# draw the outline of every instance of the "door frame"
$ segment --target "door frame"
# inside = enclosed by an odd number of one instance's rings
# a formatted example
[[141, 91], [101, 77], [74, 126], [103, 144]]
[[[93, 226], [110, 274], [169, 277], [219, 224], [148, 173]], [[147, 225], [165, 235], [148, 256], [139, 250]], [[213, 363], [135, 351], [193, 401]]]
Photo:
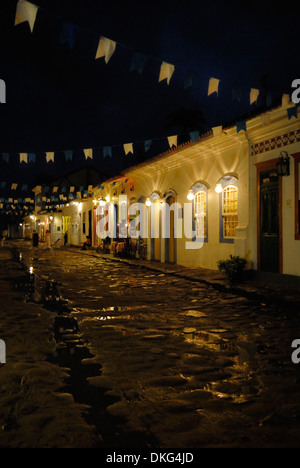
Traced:
[[[169, 238], [165, 237], [165, 262], [167, 263], [176, 264], [177, 262], [177, 245], [175, 235], [175, 212], [170, 210], [170, 219], [169, 217], [170, 225], [170, 233], [169, 231], [170, 236]], [[165, 198], [165, 203], [169, 205], [169, 208], [174, 203], [176, 203], [176, 199], [174, 194], [173, 193], [169, 193]], [[167, 216], [166, 212], [164, 216]], [[175, 260], [171, 261], [171, 258]], [[172, 200], [170, 203], [170, 199]]]
[[[260, 178], [261, 172], [267, 171], [272, 169], [277, 170], [275, 165], [279, 162], [279, 158], [275, 158], [273, 159], [254, 164], [257, 170], [257, 268], [259, 271], [261, 266], [260, 263], [260, 239], [261, 230], [260, 213]], [[282, 227], [282, 177], [278, 176], [278, 186], [279, 194], [278, 192], [279, 205], [278, 209], [279, 209], [279, 263], [279, 273], [282, 273], [283, 269], [283, 253], [282, 246], [283, 248]]]

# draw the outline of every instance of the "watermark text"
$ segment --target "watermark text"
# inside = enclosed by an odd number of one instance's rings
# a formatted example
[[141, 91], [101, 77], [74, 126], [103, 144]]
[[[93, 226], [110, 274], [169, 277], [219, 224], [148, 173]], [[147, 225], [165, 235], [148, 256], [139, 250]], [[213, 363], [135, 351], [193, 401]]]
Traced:
[[0, 339], [0, 364], [2, 364], [6, 363], [6, 345], [4, 340]]

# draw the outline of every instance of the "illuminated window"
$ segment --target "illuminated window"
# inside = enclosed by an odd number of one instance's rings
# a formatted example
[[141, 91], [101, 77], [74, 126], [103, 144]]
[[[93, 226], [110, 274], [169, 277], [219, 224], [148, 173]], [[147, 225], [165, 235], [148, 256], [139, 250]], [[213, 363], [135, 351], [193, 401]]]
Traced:
[[196, 238], [207, 238], [207, 195], [205, 191], [201, 190], [196, 193], [194, 199], [194, 206], [195, 224], [195, 228]]
[[238, 222], [238, 188], [234, 185], [228, 185], [223, 189], [222, 198], [222, 211], [223, 233], [223, 238], [226, 239], [235, 237], [236, 229]]

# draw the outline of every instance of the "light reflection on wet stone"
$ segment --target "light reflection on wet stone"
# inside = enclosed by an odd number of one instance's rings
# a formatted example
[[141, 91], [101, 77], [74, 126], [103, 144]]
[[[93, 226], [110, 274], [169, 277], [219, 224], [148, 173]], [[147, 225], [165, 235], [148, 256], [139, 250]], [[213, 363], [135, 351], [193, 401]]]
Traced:
[[[246, 438], [259, 441], [259, 437], [247, 431], [245, 420], [257, 427], [257, 421], [264, 420], [263, 402], [268, 399], [269, 365], [270, 351], [274, 351], [273, 369], [277, 369], [281, 360], [275, 356], [276, 347], [272, 343], [271, 331], [276, 330], [275, 308], [264, 303], [256, 303], [235, 295], [217, 292], [212, 288], [178, 279], [166, 274], [149, 274], [129, 266], [77, 254], [78, 262], [74, 260], [74, 253], [63, 252], [65, 265], [62, 269], [56, 253], [52, 253], [51, 262], [46, 259], [30, 258], [36, 273], [46, 273], [52, 275], [61, 283], [64, 297], [69, 300], [85, 337], [95, 353], [101, 357], [102, 376], [93, 382], [104, 382], [111, 393], [121, 395], [120, 400], [109, 409], [114, 414], [126, 414], [129, 427], [144, 427], [144, 419], [158, 437], [171, 445], [182, 437], [185, 448], [195, 440], [200, 444], [206, 435], [200, 421], [209, 421], [213, 428], [215, 417], [220, 427], [227, 427], [225, 414], [230, 414], [230, 420]], [[185, 427], [184, 433], [170, 428], [169, 412], [174, 415], [176, 411], [182, 413], [181, 426], [178, 418], [174, 427]], [[244, 406], [253, 405], [254, 418], [247, 413], [233, 415], [232, 405]], [[198, 416], [189, 427], [183, 422], [189, 411]], [[275, 376], [272, 380], [274, 392], [281, 392], [280, 385]], [[231, 440], [230, 430], [224, 437], [229, 444], [234, 443], [233, 431]], [[260, 410], [253, 404], [262, 401]], [[21, 258], [26, 262], [26, 251]], [[74, 335], [74, 342], [80, 337]], [[131, 395], [130, 401], [124, 395]], [[157, 415], [152, 407], [157, 408]]]

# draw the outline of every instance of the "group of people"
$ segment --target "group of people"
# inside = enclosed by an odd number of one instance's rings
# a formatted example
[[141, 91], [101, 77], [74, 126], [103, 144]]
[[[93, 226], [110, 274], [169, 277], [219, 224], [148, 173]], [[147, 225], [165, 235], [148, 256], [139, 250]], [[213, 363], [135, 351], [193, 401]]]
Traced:
[[[51, 249], [51, 235], [50, 230], [46, 230], [45, 240], [45, 244], [44, 248], [49, 249]], [[39, 235], [38, 233], [35, 229], [33, 232], [32, 239], [32, 243], [33, 247], [37, 248], [39, 245]], [[86, 236], [86, 241], [82, 243], [82, 249], [85, 250], [89, 247], [91, 246], [91, 240], [90, 236]], [[68, 234], [66, 231], [64, 234], [63, 244], [67, 246], [68, 240]], [[57, 245], [62, 245], [62, 239], [60, 239], [54, 244]]]
[[[35, 249], [39, 246], [39, 241], [40, 241], [38, 232], [34, 229], [32, 236], [32, 245]], [[49, 249], [51, 249], [51, 235], [50, 230], [46, 230], [45, 240], [45, 244], [44, 248]], [[91, 247], [91, 240], [90, 236], [86, 236], [86, 241], [82, 243], [82, 249], [85, 250], [89, 247]], [[68, 241], [68, 234], [69, 233], [65, 232], [64, 237], [64, 242], [63, 240], [64, 245], [66, 245]], [[0, 237], [0, 238], [2, 242], [2, 246], [3, 246], [4, 238], [1, 232]]]
[[[32, 243], [33, 247], [37, 248], [39, 245], [39, 235], [37, 231], [35, 229], [33, 232], [32, 239]], [[43, 248], [50, 249], [51, 249], [51, 235], [50, 230], [48, 230], [46, 231], [45, 240], [45, 247]]]

